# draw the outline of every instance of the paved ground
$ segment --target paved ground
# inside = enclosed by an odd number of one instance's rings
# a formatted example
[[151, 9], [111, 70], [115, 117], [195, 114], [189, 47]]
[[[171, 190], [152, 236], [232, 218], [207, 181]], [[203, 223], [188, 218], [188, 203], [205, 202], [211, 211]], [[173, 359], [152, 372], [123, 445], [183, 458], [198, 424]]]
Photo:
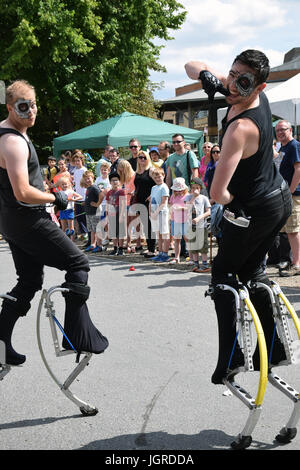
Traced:
[[[116, 259], [90, 254], [91, 271], [90, 276], [91, 295], [89, 301], [91, 315], [96, 325], [110, 339], [110, 346], [104, 355], [92, 357], [91, 363], [71, 387], [75, 394], [99, 408], [99, 413], [93, 417], [83, 417], [76, 406], [64, 396], [50, 377], [41, 360], [36, 340], [35, 323], [39, 294], [33, 302], [31, 311], [25, 319], [20, 319], [15, 329], [14, 344], [17, 351], [27, 354], [27, 362], [23, 367], [15, 368], [0, 383], [1, 416], [0, 421], [0, 450], [30, 449], [55, 450], [69, 449], [102, 450], [226, 450], [245, 424], [248, 414], [247, 408], [233, 396], [224, 396], [225, 387], [211, 385], [210, 377], [215, 365], [217, 353], [216, 319], [211, 300], [204, 295], [210, 276], [138, 261], [134, 263], [135, 271], [129, 271], [133, 258]], [[299, 434], [292, 443], [285, 447], [275, 444], [274, 438], [291, 413], [292, 405], [284, 396], [268, 385], [261, 418], [253, 434], [252, 449], [300, 449]], [[47, 321], [43, 314], [42, 321], [43, 339], [48, 358], [62, 381], [75, 365], [74, 357], [55, 358], [51, 345]], [[7, 244], [0, 241], [0, 275], [1, 291], [5, 294], [16, 278]], [[299, 388], [299, 365], [276, 370], [293, 385]], [[239, 382], [255, 396], [258, 373], [239, 374]], [[45, 271], [45, 288], [60, 284], [64, 274], [48, 267]], [[283, 289], [300, 313], [300, 291], [296, 286]], [[62, 321], [63, 302], [59, 294], [55, 303], [58, 318]]]

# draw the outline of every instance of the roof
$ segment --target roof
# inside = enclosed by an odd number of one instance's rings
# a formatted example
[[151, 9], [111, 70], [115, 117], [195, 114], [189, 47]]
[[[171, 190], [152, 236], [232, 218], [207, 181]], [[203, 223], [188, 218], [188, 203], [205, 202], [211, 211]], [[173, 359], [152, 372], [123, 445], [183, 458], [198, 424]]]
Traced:
[[193, 129], [168, 123], [158, 119], [154, 119], [132, 113], [125, 112], [121, 114], [68, 134], [54, 139], [53, 141], [54, 147], [54, 155], [57, 156], [60, 151], [77, 148], [91, 149], [96, 148], [102, 148], [106, 145], [109, 144], [115, 147], [127, 147], [131, 138], [135, 138], [140, 141], [142, 146], [151, 145], [157, 145], [160, 141], [169, 140], [176, 133], [183, 133], [187, 143], [193, 143], [198, 141], [203, 137], [203, 132], [198, 130]]
[[[187, 102], [191, 102], [202, 101], [204, 102], [208, 100], [207, 94], [206, 93], [203, 88], [195, 91], [187, 93], [164, 100], [160, 100], [162, 104], [171, 104]], [[281, 81], [277, 81], [275, 82], [271, 82], [267, 83], [266, 91], [267, 91], [283, 82]], [[224, 95], [221, 94], [217, 92], [215, 95], [215, 100], [224, 100]]]
[[269, 71], [274, 72], [283, 71], [299, 69], [300, 71], [300, 56], [299, 56], [297, 57], [296, 57], [290, 61], [276, 67], [274, 67]]

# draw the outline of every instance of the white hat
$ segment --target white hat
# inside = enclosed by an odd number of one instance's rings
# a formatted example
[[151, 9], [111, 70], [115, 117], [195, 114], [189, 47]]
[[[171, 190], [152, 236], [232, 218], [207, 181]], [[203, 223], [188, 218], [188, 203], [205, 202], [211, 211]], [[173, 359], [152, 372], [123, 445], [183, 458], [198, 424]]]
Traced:
[[173, 179], [173, 185], [171, 187], [172, 190], [175, 191], [182, 191], [188, 188], [185, 182], [185, 179], [181, 177], [180, 177]]

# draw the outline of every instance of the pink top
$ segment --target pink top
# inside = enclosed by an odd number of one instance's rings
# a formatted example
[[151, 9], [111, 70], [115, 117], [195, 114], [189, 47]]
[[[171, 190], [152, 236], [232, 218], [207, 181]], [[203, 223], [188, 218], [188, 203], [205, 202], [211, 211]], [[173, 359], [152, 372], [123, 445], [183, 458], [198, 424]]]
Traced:
[[175, 196], [177, 195], [173, 194], [172, 194], [170, 198], [169, 202], [172, 207], [171, 214], [171, 220], [172, 220], [177, 223], [182, 223], [187, 221], [188, 217], [188, 209], [185, 203], [185, 200], [188, 195], [189, 194]]
[[135, 190], [134, 180], [135, 178], [135, 172], [132, 177], [128, 183], [124, 183], [122, 186], [122, 189], [124, 189], [126, 195], [127, 201], [127, 207], [128, 205], [129, 207], [132, 195], [132, 194]]
[[[205, 173], [206, 172], [207, 164], [204, 163], [205, 159], [205, 156], [203, 156], [200, 162], [200, 166], [198, 170], [199, 171], [199, 175], [202, 180], [203, 181], [204, 181], [204, 177]], [[207, 183], [203, 183], [206, 185], [207, 187]]]

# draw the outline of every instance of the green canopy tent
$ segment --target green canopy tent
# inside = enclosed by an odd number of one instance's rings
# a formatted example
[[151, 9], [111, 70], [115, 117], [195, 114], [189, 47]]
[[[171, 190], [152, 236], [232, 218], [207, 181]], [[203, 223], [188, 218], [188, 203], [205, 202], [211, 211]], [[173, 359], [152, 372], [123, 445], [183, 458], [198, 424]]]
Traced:
[[186, 143], [195, 143], [199, 146], [202, 146], [203, 138], [203, 132], [181, 126], [174, 125], [160, 120], [153, 119], [127, 112], [124, 112], [119, 115], [57, 138], [53, 139], [53, 152], [56, 157], [65, 150], [71, 150], [76, 148], [89, 150], [95, 148], [104, 148], [105, 145], [111, 145], [116, 148], [121, 147], [127, 147], [131, 138], [135, 138], [139, 140], [142, 146], [158, 145], [160, 141], [166, 140], [171, 141], [172, 135], [178, 133], [183, 133]]

